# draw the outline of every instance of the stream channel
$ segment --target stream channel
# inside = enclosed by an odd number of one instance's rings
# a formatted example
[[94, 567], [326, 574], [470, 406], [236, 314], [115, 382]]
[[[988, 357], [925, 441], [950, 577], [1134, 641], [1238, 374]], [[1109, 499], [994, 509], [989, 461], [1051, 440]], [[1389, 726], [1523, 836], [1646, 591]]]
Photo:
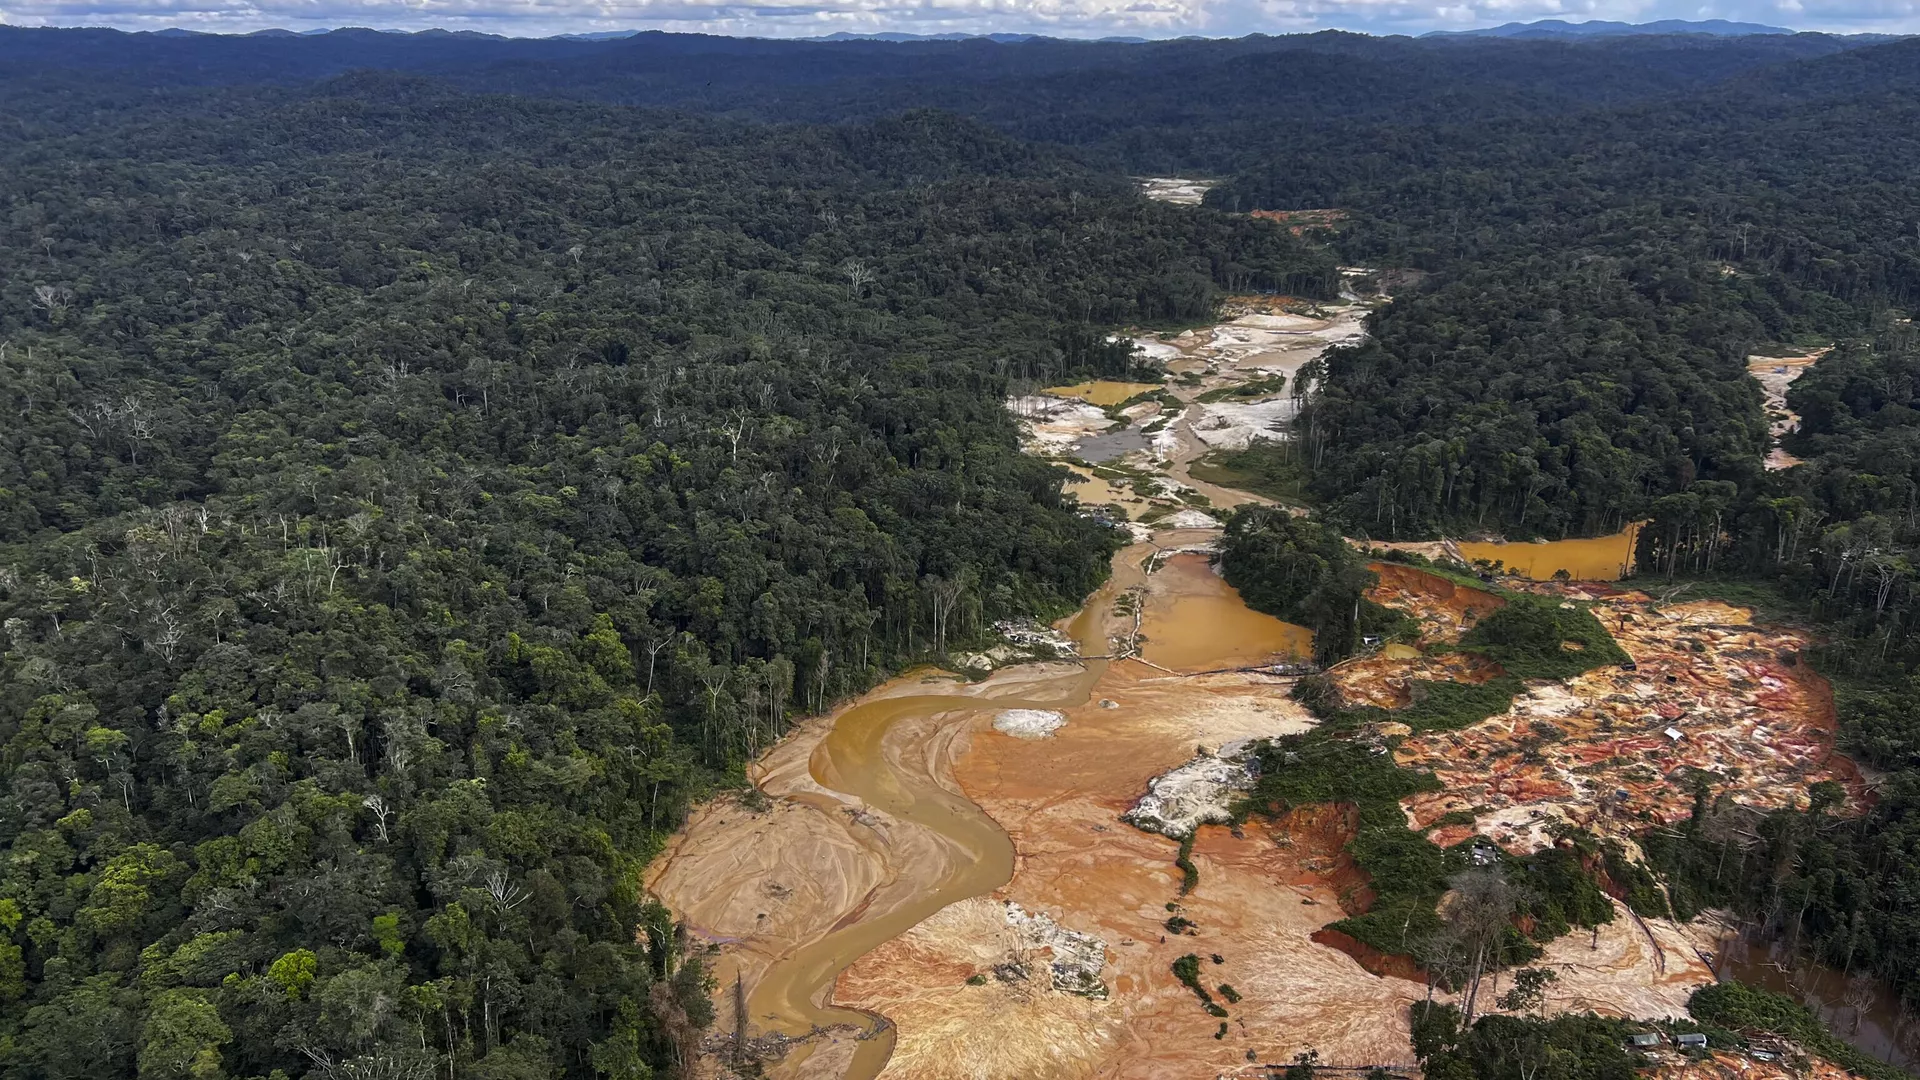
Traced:
[[[776, 957], [745, 992], [754, 1028], [802, 1038], [830, 1029], [864, 1031], [843, 1074], [849, 1080], [870, 1080], [884, 1069], [894, 1046], [894, 1031], [876, 1015], [831, 1004], [837, 976], [853, 962], [953, 902], [991, 892], [1007, 883], [1014, 872], [1014, 847], [998, 823], [934, 772], [898, 768], [885, 743], [897, 726], [930, 721], [978, 722], [991, 713], [1009, 709], [1067, 709], [1088, 702], [1116, 661], [1098, 658], [1058, 667], [1059, 675], [1043, 680], [1012, 678], [1004, 689], [996, 689], [997, 678], [953, 694], [871, 695], [842, 712], [812, 752], [806, 770], [819, 786], [859, 799], [867, 809], [935, 832], [954, 855], [934, 880], [907, 902], [875, 912], [863, 904], [844, 914], [827, 932]], [[1133, 545], [1114, 558], [1114, 576], [1063, 627], [1085, 657], [1106, 655], [1110, 636], [1123, 635], [1134, 625], [1130, 607], [1114, 602], [1125, 591], [1142, 587], [1151, 561], [1155, 581], [1142, 613], [1143, 659], [1165, 671], [1200, 671], [1300, 656], [1312, 643], [1308, 631], [1253, 611], [1214, 573], [1205, 554], [1189, 553], [1155, 560], [1158, 549], [1151, 543]], [[811, 1041], [795, 1046], [773, 1074], [797, 1075], [816, 1048]], [[1181, 534], [1187, 544], [1218, 534]]]

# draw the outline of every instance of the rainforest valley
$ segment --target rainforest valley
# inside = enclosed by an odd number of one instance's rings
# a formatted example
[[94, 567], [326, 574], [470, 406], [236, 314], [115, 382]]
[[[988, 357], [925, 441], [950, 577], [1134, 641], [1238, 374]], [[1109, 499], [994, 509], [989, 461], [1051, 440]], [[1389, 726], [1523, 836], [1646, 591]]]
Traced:
[[[1431, 1001], [1434, 982], [1467, 985], [1436, 906], [1474, 851], [1409, 831], [1400, 802], [1436, 793], [1437, 740], [1507, 709], [1530, 681], [1586, 679], [1640, 646], [1598, 592], [1549, 605], [1512, 580], [1470, 630], [1396, 607], [1368, 545], [1634, 536], [1636, 618], [1688, 601], [1734, 602], [1806, 630], [1793, 662], [1832, 682], [1832, 746], [1869, 775], [1851, 792], [1808, 766], [1790, 802], [1743, 805], [1741, 771], [1673, 771], [1687, 814], [1634, 819], [1639, 860], [1583, 836], [1507, 867], [1520, 893], [1482, 936], [1477, 980], [1613, 918], [1601, 876], [1640, 914], [1683, 921], [1714, 909], [1913, 1006], [1920, 990], [1920, 242], [1920, 42], [1793, 36], [1446, 42], [1338, 34], [1155, 43], [789, 43], [651, 34], [599, 43], [338, 33], [257, 39], [0, 29], [0, 748], [0, 1076], [26, 1078], [623, 1079], [704, 1075], [732, 1030], [707, 947], [641, 878], [706, 799], [764, 800], [753, 765], [797, 725], [920, 664], [946, 664], [1074, 612], [1096, 590], [1139, 644], [1147, 585], [1109, 580], [1132, 529], [1178, 533], [1161, 554], [1212, 550], [1248, 605], [1311, 632], [1320, 667], [1392, 641], [1465, 666], [1421, 677], [1415, 702], [1355, 704], [1316, 674], [1293, 692], [1318, 726], [1263, 745], [1233, 827], [1335, 803], [1355, 807], [1348, 856], [1388, 887], [1340, 933], [1428, 974], [1428, 1002], [1407, 1004], [1411, 1054], [1451, 1080], [1621, 1080], [1626, 1021], [1544, 1013], [1537, 995], [1489, 1017]], [[1203, 461], [1146, 517], [1071, 488], [1153, 489], [1116, 465], [1024, 453], [1018, 402], [1095, 380], [1144, 387], [1082, 419], [1149, 437], [1190, 407], [1264, 396], [1283, 419]], [[1789, 1002], [1728, 983], [1702, 991], [1690, 1025], [1718, 1038], [1777, 1031], [1857, 1074], [1896, 1075]], [[1202, 388], [1197, 341], [1233, 317], [1251, 328], [1357, 326], [1279, 378]], [[1208, 177], [1197, 206], [1142, 197], [1140, 176]], [[1414, 764], [1362, 748], [1386, 722], [1431, 752]], [[1791, 358], [1805, 365], [1774, 403], [1755, 376]]]

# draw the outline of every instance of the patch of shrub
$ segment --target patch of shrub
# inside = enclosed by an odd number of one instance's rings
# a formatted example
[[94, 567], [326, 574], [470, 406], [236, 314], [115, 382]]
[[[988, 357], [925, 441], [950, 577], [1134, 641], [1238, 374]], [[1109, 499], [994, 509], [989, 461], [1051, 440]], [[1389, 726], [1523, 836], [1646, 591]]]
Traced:
[[1511, 594], [1505, 606], [1484, 616], [1462, 637], [1461, 646], [1493, 659], [1512, 675], [1529, 679], [1566, 679], [1599, 666], [1621, 663], [1629, 659], [1588, 608], [1581, 605], [1529, 594]]

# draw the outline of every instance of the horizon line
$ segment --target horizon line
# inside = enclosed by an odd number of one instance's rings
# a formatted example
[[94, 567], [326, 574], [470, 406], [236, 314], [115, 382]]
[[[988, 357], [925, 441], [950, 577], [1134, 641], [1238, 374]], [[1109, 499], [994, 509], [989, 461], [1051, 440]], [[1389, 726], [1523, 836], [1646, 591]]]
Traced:
[[[1253, 30], [1238, 34], [1211, 34], [1191, 32], [1161, 36], [1140, 32], [1082, 36], [1019, 30], [923, 33], [889, 30], [859, 31], [842, 30], [806, 36], [775, 36], [714, 30], [671, 30], [640, 27], [522, 35], [470, 28], [431, 26], [413, 30], [350, 24], [295, 30], [277, 25], [250, 30], [207, 30], [175, 25], [151, 29], [131, 29], [103, 24], [26, 25], [0, 22], [0, 30], [101, 30], [130, 35], [178, 37], [318, 37], [340, 32], [364, 32], [398, 36], [439, 35], [507, 41], [575, 41], [585, 44], [624, 40], [643, 35], [715, 37], [742, 40], [830, 43], [861, 41], [882, 44], [936, 43], [986, 40], [999, 44], [1020, 42], [993, 39], [1039, 40], [1091, 44], [1148, 44], [1187, 41], [1231, 41], [1257, 37], [1303, 37], [1326, 33], [1342, 33], [1375, 38], [1406, 37], [1485, 36], [1485, 32], [1509, 27], [1562, 26], [1574, 28], [1596, 25], [1631, 29], [1663, 25], [1727, 25], [1757, 28], [1740, 34], [1698, 33], [1704, 37], [1825, 35], [1836, 37], [1859, 36], [1908, 37], [1914, 34], [1882, 31], [1832, 31], [1770, 25], [1730, 19], [1665, 19], [1639, 23], [1601, 19], [1573, 22], [1557, 17], [1524, 22], [1513, 20], [1483, 26], [1391, 32], [1330, 26], [1281, 32]], [[1685, 31], [1654, 31], [1643, 34], [1626, 33], [1571, 35], [1588, 38], [1685, 35]], [[1489, 40], [1511, 40], [1492, 35]]]

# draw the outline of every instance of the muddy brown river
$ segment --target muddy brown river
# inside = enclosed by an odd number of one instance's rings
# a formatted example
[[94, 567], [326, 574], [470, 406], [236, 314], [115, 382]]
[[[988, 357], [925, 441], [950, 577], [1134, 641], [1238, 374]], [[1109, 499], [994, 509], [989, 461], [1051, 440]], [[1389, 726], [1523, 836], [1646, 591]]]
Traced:
[[[1049, 678], [1016, 680], [1004, 689], [956, 684], [954, 692], [872, 697], [843, 710], [808, 758], [807, 773], [822, 789], [857, 798], [867, 809], [936, 834], [949, 853], [936, 879], [922, 883], [911, 900], [872, 912], [865, 902], [844, 914], [827, 932], [777, 955], [746, 990], [747, 1014], [758, 1032], [775, 1031], [799, 1039], [827, 1029], [863, 1029], [842, 1075], [851, 1080], [871, 1080], [883, 1071], [894, 1047], [894, 1032], [876, 1015], [831, 1004], [836, 979], [849, 965], [951, 903], [991, 892], [1009, 882], [1014, 870], [1014, 849], [1004, 830], [979, 807], [942, 782], [938, 770], [900, 767], [887, 737], [903, 725], [970, 721], [1004, 709], [1067, 709], [1088, 702], [1110, 668], [1106, 660], [1088, 660]], [[1210, 670], [1302, 655], [1311, 649], [1311, 632], [1250, 610], [1213, 571], [1205, 554], [1187, 553], [1160, 560], [1143, 622], [1144, 653], [1153, 663], [1177, 670]], [[1114, 575], [1064, 627], [1085, 655], [1106, 653], [1109, 635], [1127, 630], [1132, 617], [1113, 603], [1118, 594], [1141, 583], [1154, 545], [1142, 543], [1116, 556]], [[816, 1046], [809, 1042], [796, 1045], [777, 1070], [781, 1075], [799, 1075]]]
[[881, 745], [894, 724], [944, 713], [1013, 708], [1051, 709], [1083, 702], [1106, 662], [1090, 661], [1084, 673], [1061, 680], [1057, 695], [997, 699], [941, 695], [886, 698], [861, 704], [843, 713], [811, 757], [810, 772], [823, 787], [861, 798], [870, 807], [935, 831], [959, 853], [940, 880], [910, 903], [868, 920], [853, 912], [835, 930], [771, 965], [748, 996], [750, 1016], [776, 1018], [765, 1026], [796, 1037], [839, 1024], [868, 1027], [876, 1033], [859, 1045], [845, 1074], [849, 1080], [867, 1080], [880, 1074], [893, 1048], [893, 1034], [867, 1013], [827, 1005], [836, 976], [861, 956], [949, 904], [999, 887], [1012, 876], [1013, 848], [1004, 831], [972, 802], [922, 777], [893, 769]]
[[1781, 942], [1765, 942], [1743, 937], [1731, 937], [1722, 942], [1716, 975], [1786, 994], [1806, 1007], [1830, 1027], [1834, 1034], [1860, 1051], [1913, 1073], [1920, 1065], [1920, 1020], [1902, 1005], [1890, 987], [1876, 979], [1851, 980], [1842, 972], [1795, 957]]

